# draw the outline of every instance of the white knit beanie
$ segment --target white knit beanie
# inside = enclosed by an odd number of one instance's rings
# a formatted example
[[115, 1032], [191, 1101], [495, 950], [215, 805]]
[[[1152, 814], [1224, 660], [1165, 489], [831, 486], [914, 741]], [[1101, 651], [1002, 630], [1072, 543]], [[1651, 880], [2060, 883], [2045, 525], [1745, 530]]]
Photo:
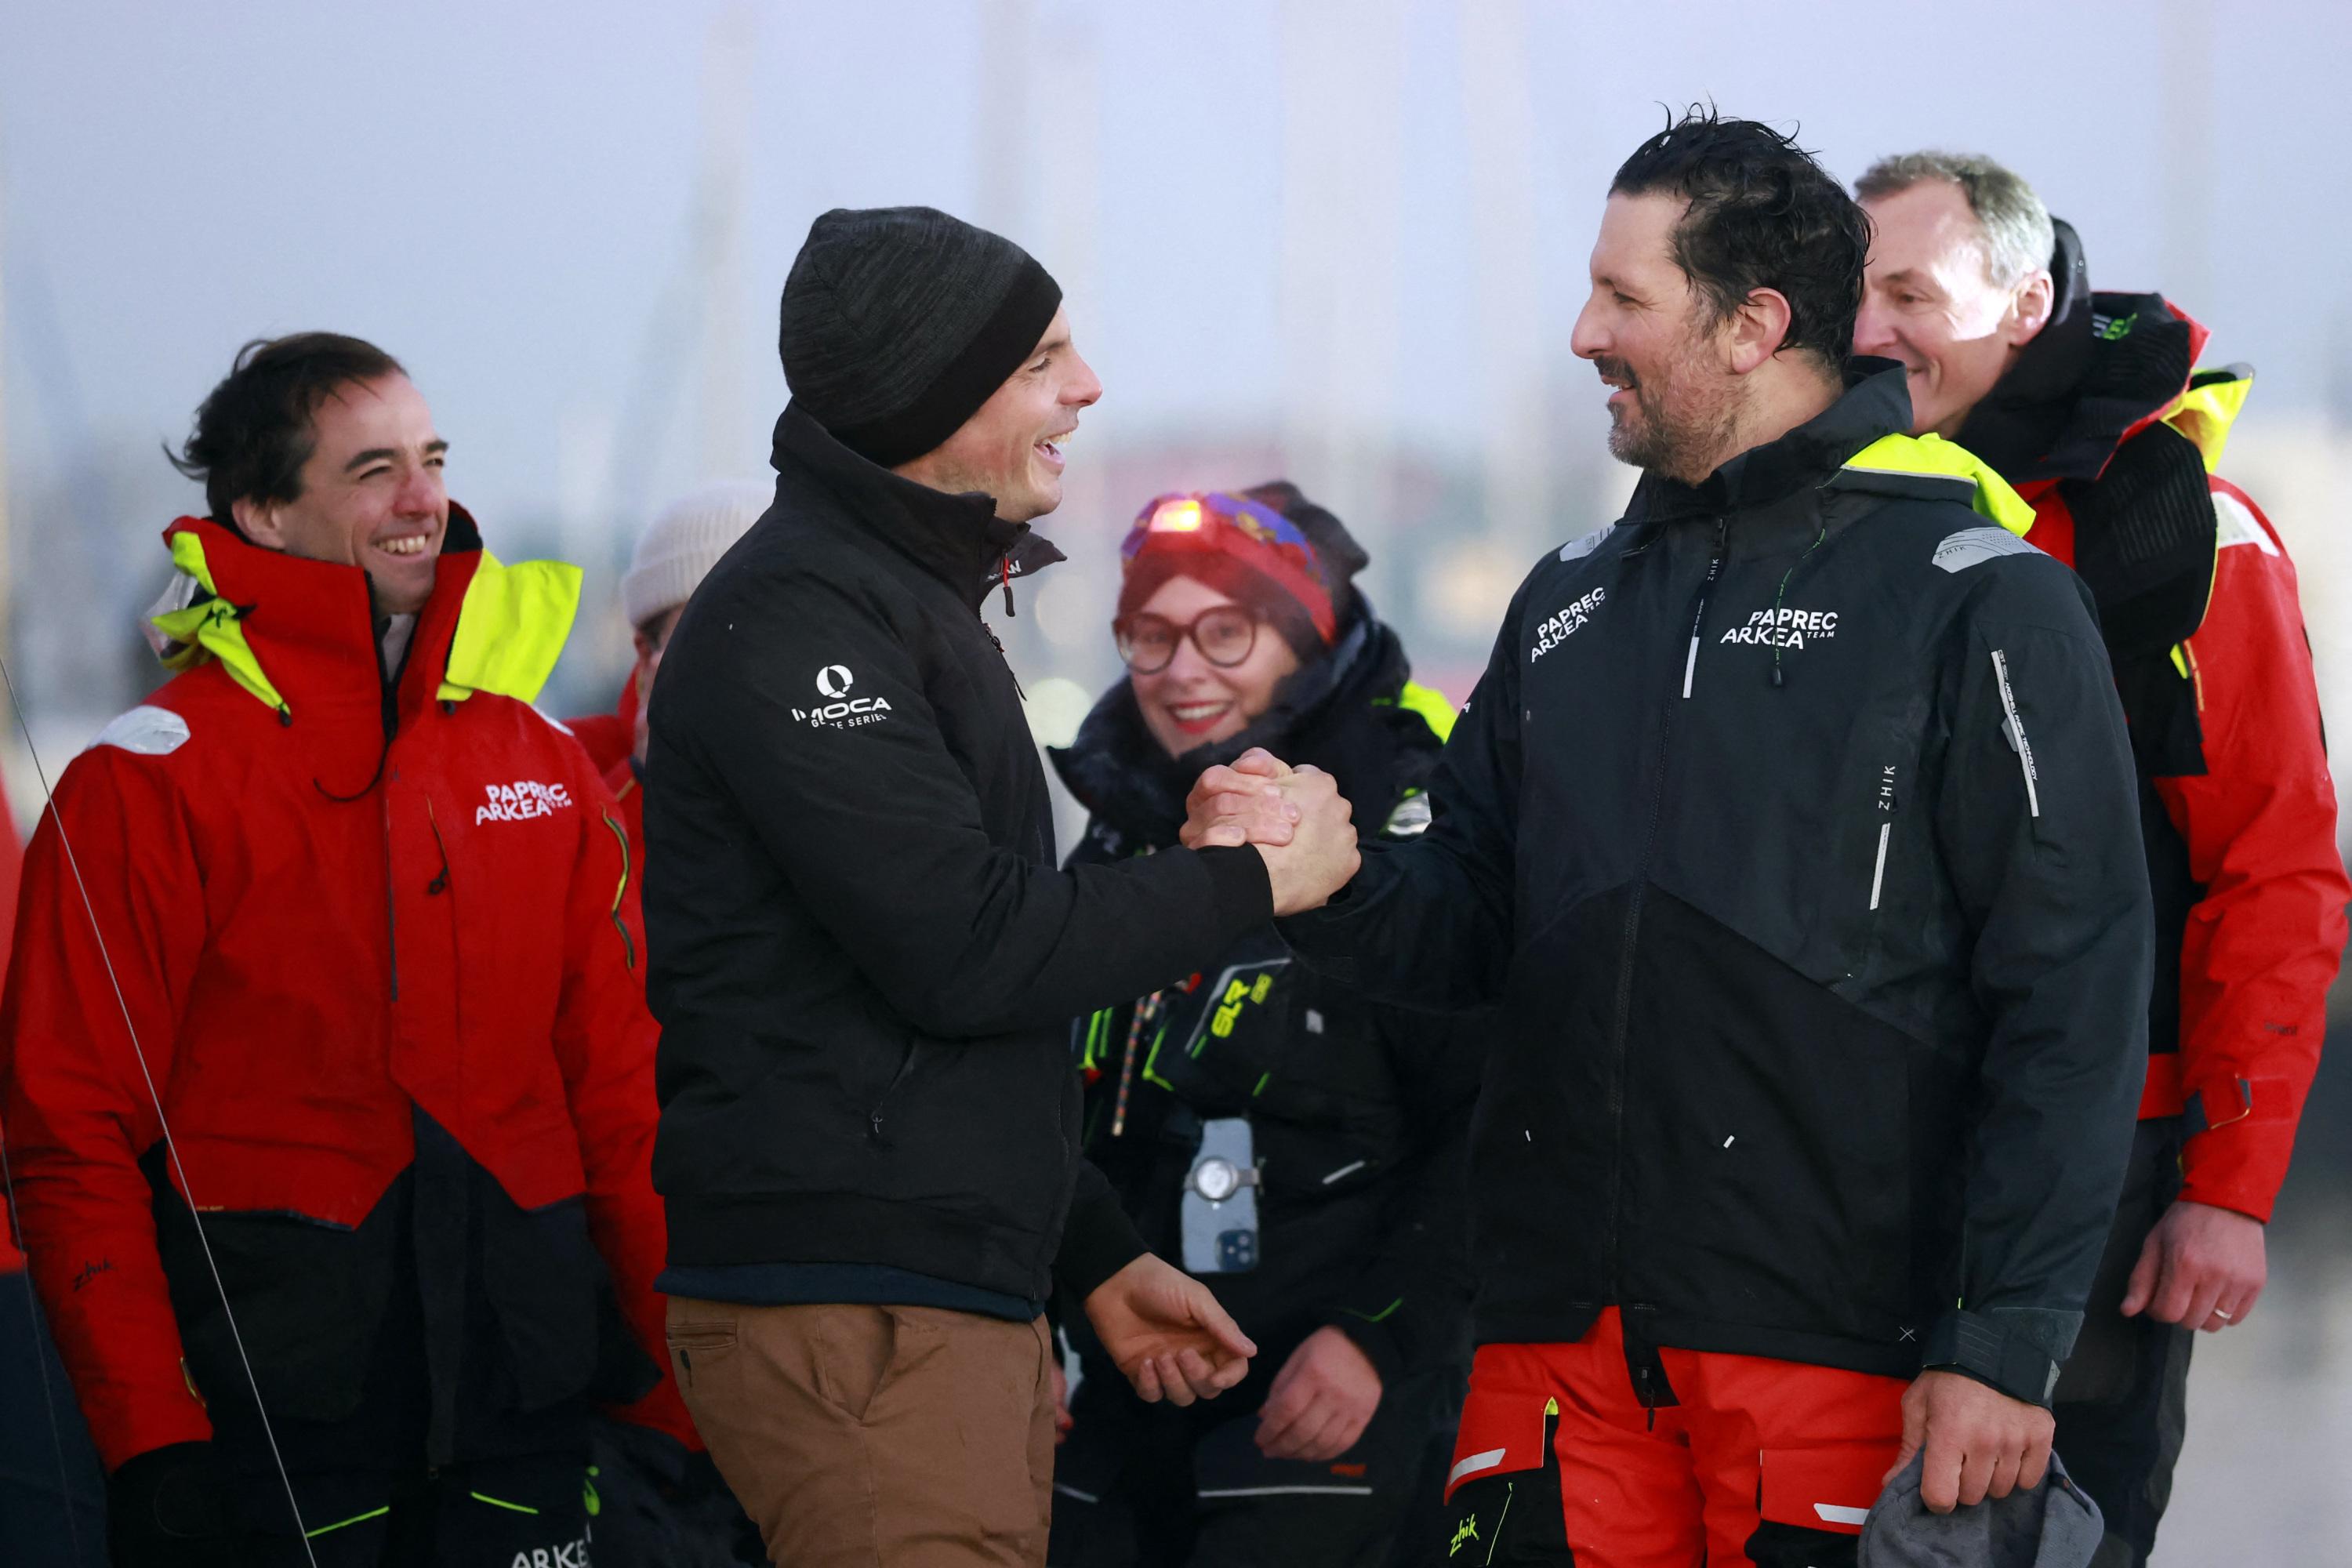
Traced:
[[636, 628], [686, 602], [705, 575], [737, 540], [763, 514], [773, 500], [773, 484], [755, 481], [730, 481], [709, 486], [677, 500], [658, 514], [638, 540], [620, 586], [624, 610], [630, 626]]

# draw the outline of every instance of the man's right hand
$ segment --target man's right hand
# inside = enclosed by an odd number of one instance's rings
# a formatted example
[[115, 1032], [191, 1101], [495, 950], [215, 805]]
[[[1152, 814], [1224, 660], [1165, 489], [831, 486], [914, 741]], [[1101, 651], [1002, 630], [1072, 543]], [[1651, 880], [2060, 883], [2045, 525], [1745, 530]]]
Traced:
[[1262, 749], [1255, 747], [1230, 765], [1206, 769], [1187, 798], [1188, 819], [1180, 835], [1187, 847], [1256, 846], [1266, 864], [1277, 917], [1320, 907], [1354, 876], [1360, 864], [1350, 806], [1328, 774], [1310, 766], [1292, 769]]
[[1925, 1450], [1920, 1493], [1925, 1507], [1938, 1514], [2010, 1494], [2012, 1489], [2031, 1490], [2042, 1483], [2050, 1458], [2055, 1420], [2049, 1410], [2009, 1396], [1958, 1372], [1933, 1368], [1919, 1374], [1902, 1397], [1903, 1431], [1900, 1450], [1882, 1483], [1893, 1480], [1915, 1453]]

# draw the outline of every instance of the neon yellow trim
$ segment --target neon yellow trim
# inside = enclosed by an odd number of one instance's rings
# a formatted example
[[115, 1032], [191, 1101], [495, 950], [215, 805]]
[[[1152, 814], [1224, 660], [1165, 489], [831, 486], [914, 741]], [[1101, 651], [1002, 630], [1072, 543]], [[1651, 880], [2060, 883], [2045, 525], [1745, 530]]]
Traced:
[[1350, 1309], [1341, 1309], [1345, 1314], [1372, 1324], [1381, 1323], [1403, 1304], [1403, 1299], [1400, 1296], [1376, 1313], [1369, 1314]]
[[1974, 486], [1972, 506], [1981, 515], [2022, 538], [2035, 521], [2033, 509], [1997, 472], [1972, 453], [1931, 433], [1918, 437], [1897, 434], [1883, 437], [1849, 459], [1843, 467], [1850, 470], [1967, 480]]
[[2180, 395], [2160, 416], [2162, 422], [2191, 440], [2200, 449], [2207, 472], [2216, 472], [2231, 427], [2242, 411], [2253, 382], [2251, 369], [2232, 365], [2233, 378], [2193, 387]]
[[[442, 700], [463, 700], [478, 689], [533, 702], [551, 672], [576, 616], [582, 575], [579, 568], [561, 562], [525, 562], [508, 566], [485, 549], [462, 604], [446, 673], [437, 694]], [[163, 658], [166, 668], [182, 671], [209, 658], [217, 660], [239, 686], [274, 710], [288, 707], [241, 631], [238, 609], [220, 595], [207, 562], [201, 534], [192, 529], [173, 534], [170, 548], [175, 567], [194, 579], [205, 596], [185, 608], [152, 617], [152, 623], [176, 645]]]
[[1399, 706], [1420, 716], [1441, 742], [1447, 741], [1458, 717], [1457, 710], [1443, 693], [1430, 687], [1408, 680], [1400, 690], [1397, 700]]
[[494, 1498], [476, 1490], [469, 1492], [469, 1496], [476, 1500], [501, 1509], [526, 1514], [536, 1515], [541, 1512], [539, 1509]]
[[559, 658], [578, 609], [581, 569], [562, 562], [525, 562], [508, 566], [485, 549], [462, 605], [445, 678], [437, 694], [441, 700], [463, 700], [478, 689], [528, 702], [535, 700]]
[[2176, 644], [2169, 651], [2170, 659], [2177, 670], [2185, 680], [2190, 678], [2190, 672], [2181, 645]]
[[315, 1539], [330, 1532], [386, 1515], [392, 1510], [388, 1504], [335, 1523], [306, 1531], [305, 1539]]
[[152, 623], [176, 645], [163, 658], [166, 668], [178, 671], [190, 668], [208, 657], [218, 661], [237, 685], [274, 710], [284, 710], [288, 705], [268, 678], [242, 630], [237, 608], [219, 595], [205, 558], [203, 540], [195, 531], [184, 531], [172, 536], [171, 552], [175, 567], [194, 578], [205, 597], [185, 607], [152, 617]]
[[1176, 1086], [1157, 1074], [1155, 1069], [1158, 1054], [1166, 1037], [1167, 1029], [1164, 1024], [1156, 1035], [1148, 1053], [1142, 1071], [1143, 1079], [1172, 1093]]

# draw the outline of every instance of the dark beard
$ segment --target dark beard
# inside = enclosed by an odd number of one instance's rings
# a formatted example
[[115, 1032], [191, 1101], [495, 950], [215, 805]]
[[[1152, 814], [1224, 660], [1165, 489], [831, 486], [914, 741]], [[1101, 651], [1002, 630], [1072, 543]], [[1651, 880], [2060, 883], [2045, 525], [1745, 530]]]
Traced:
[[1727, 405], [1679, 422], [1669, 417], [1649, 386], [1634, 386], [1639, 423], [1613, 418], [1608, 439], [1609, 452], [1621, 462], [1691, 485], [1704, 480], [1716, 466], [1719, 455], [1727, 453], [1736, 423], [1735, 410]]

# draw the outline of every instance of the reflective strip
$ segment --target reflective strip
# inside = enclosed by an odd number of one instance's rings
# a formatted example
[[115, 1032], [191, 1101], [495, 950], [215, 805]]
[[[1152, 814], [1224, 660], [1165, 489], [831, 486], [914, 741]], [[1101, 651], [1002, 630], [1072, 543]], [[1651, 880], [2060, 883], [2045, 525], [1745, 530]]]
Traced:
[[1498, 1467], [1506, 1457], [1506, 1449], [1496, 1448], [1469, 1456], [1454, 1464], [1449, 1472], [1446, 1484], [1449, 1488], [1472, 1474]]
[[2028, 739], [2023, 731], [2011, 692], [2003, 650], [1993, 649], [1990, 656], [1996, 671], [1998, 687], [2010, 728], [2010, 732], [2021, 762], [2029, 800], [2030, 815], [2038, 819], [2039, 812], [2035, 769]]
[[1869, 904], [1869, 910], [1875, 911], [1880, 906], [1884, 874], [1893, 824], [1889, 821], [1882, 824]]
[[2246, 504], [2227, 491], [2214, 490], [2211, 497], [2217, 517], [2217, 550], [2245, 544], [2254, 545], [2261, 552], [2277, 558], [2283, 553]]
[[1053, 1482], [1053, 1491], [1087, 1504], [1098, 1504], [1101, 1500], [1099, 1495], [1087, 1492], [1060, 1481]]
[[191, 740], [192, 731], [184, 717], [173, 710], [144, 703], [131, 709], [111, 721], [90, 743], [89, 749], [110, 746], [142, 755], [155, 756], [169, 755]]
[[1201, 1500], [1260, 1497], [1284, 1495], [1327, 1495], [1371, 1496], [1374, 1489], [1370, 1486], [1313, 1486], [1296, 1485], [1267, 1487], [1200, 1489], [1195, 1496]]
[[373, 1510], [331, 1524], [306, 1531], [304, 1539], [314, 1539], [330, 1532], [386, 1515], [391, 1511], [388, 1504]]
[[1699, 636], [1696, 628], [1690, 640], [1681, 696], [1685, 700], [1691, 697], [1696, 661], [1699, 649]]
[[1984, 562], [2005, 555], [2036, 553], [2036, 548], [2005, 529], [1989, 525], [1981, 525], [1956, 531], [1940, 542], [1931, 556], [1931, 564], [1954, 574]]
[[1866, 1508], [1824, 1503], [1814, 1503], [1813, 1508], [1817, 1515], [1827, 1522], [1861, 1526], [1866, 1520], [1868, 1511]]
[[1591, 554], [1597, 550], [1617, 526], [1614, 522], [1602, 526], [1585, 535], [1562, 546], [1557, 558], [1563, 563], [1572, 562]]
[[1366, 1166], [1367, 1161], [1360, 1159], [1333, 1171], [1323, 1178], [1320, 1184], [1328, 1185]]

